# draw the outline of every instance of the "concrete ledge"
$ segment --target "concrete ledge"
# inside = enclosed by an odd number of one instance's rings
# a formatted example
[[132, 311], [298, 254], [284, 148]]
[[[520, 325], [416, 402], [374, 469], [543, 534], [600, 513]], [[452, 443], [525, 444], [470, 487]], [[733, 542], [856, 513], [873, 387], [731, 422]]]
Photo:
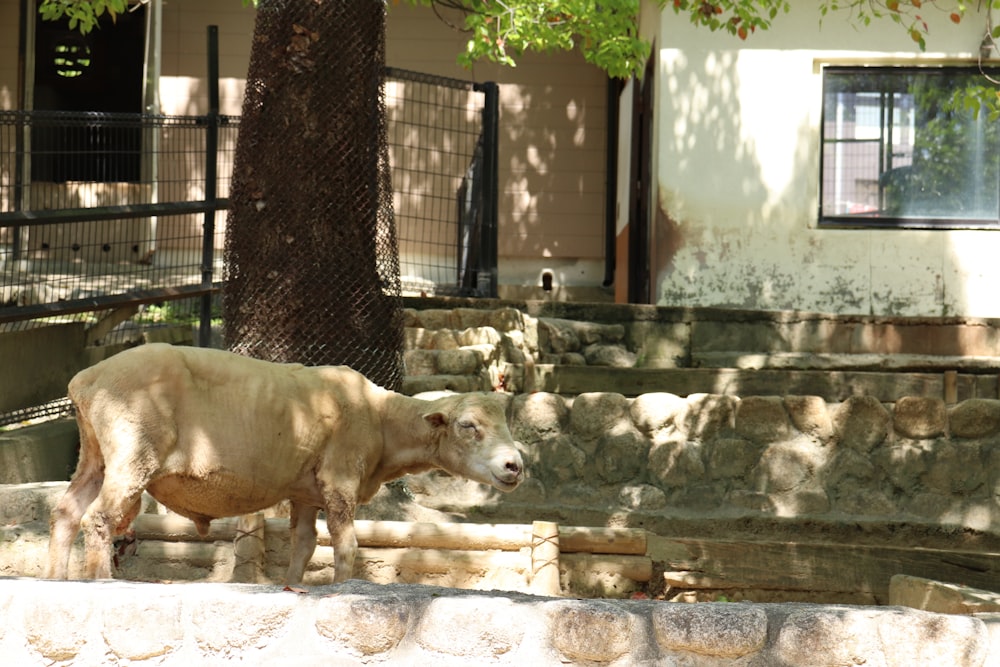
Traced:
[[0, 663], [17, 665], [154, 663], [165, 666], [235, 662], [246, 665], [294, 664], [299, 667], [380, 663], [442, 666], [477, 664], [520, 665], [591, 665], [684, 664], [692, 667], [740, 664], [783, 666], [842, 664], [972, 667], [994, 664], [999, 647], [990, 645], [991, 632], [982, 620], [968, 616], [950, 616], [904, 608], [732, 603], [683, 604], [651, 601], [574, 600], [407, 585], [382, 586], [360, 581], [293, 591], [274, 586], [203, 584], [170, 585], [123, 582], [58, 582], [27, 579], [0, 579]]
[[889, 603], [933, 612], [955, 614], [1000, 613], [1000, 594], [993, 592], [955, 584], [906, 575], [895, 575], [891, 578], [889, 590]]
[[76, 422], [72, 419], [59, 419], [10, 431], [0, 432], [0, 484], [18, 484], [51, 481], [67, 481], [75, 469], [78, 457], [77, 448], [79, 438]]

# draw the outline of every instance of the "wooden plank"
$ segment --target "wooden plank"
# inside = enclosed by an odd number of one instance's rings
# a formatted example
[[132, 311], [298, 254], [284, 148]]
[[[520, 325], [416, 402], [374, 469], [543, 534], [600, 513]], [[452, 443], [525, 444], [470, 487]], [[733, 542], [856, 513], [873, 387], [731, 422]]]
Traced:
[[[530, 556], [526, 554], [501, 551], [460, 551], [444, 549], [423, 549], [359, 548], [358, 561], [392, 566], [399, 569], [415, 571], [424, 574], [446, 574], [458, 570], [483, 573], [502, 569], [523, 573], [526, 577], [531, 565]], [[329, 550], [318, 550], [311, 560], [311, 568], [321, 564], [328, 567], [334, 565], [334, 554]], [[272, 564], [286, 565], [287, 562], [276, 561]]]
[[622, 528], [572, 527], [560, 526], [559, 531], [560, 552], [565, 553], [588, 553], [638, 555], [645, 555], [647, 550], [647, 533], [644, 529]]
[[[355, 527], [360, 546], [391, 548], [440, 548], [447, 549], [516, 551], [532, 544], [532, 526], [517, 524], [475, 524], [356, 520]], [[559, 526], [560, 548], [563, 552], [645, 555], [647, 546], [646, 531], [640, 529], [593, 527], [569, 527]], [[139, 539], [178, 541], [203, 541], [232, 540], [236, 535], [237, 518], [228, 518], [211, 521], [209, 536], [202, 538], [188, 519], [172, 514], [139, 514], [133, 525]], [[272, 518], [266, 520], [267, 531], [288, 531], [288, 519]], [[325, 522], [317, 521], [318, 542], [322, 545], [329, 546], [329, 535]]]
[[670, 586], [682, 588], [729, 589], [752, 589], [870, 593], [881, 603], [887, 603], [890, 578], [894, 575], [904, 574], [986, 589], [996, 589], [1000, 580], [1000, 553], [953, 552], [934, 549], [841, 544], [737, 541], [667, 538], [664, 545], [667, 556], [665, 579]]
[[639, 582], [647, 582], [652, 579], [653, 571], [653, 562], [649, 557], [612, 554], [595, 554], [577, 553], [575, 554], [562, 554], [560, 558], [560, 567], [567, 570], [573, 570], [579, 572], [588, 572], [614, 574]]
[[944, 379], [943, 383], [944, 389], [944, 402], [948, 405], [953, 405], [958, 402], [958, 373], [954, 370], [946, 370], [944, 373]]
[[[492, 550], [515, 551], [531, 545], [531, 526], [507, 524], [471, 524], [356, 520], [355, 528], [359, 545], [367, 547], [478, 550]], [[325, 522], [317, 522], [318, 540], [320, 544], [329, 545], [329, 535]]]
[[196, 542], [231, 541], [235, 538], [238, 520], [236, 517], [212, 520], [209, 533], [206, 537], [199, 536], [192, 521], [175, 514], [152, 514], [144, 513], [138, 515], [132, 525], [138, 540], [155, 540], [175, 542]]

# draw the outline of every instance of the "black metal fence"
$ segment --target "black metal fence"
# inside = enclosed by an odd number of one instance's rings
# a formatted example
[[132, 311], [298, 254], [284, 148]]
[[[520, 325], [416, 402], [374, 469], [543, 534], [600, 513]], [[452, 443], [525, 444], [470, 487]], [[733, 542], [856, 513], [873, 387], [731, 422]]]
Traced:
[[[81, 314], [129, 304], [158, 302], [214, 292], [222, 269], [212, 253], [222, 242], [212, 230], [223, 219], [240, 118], [224, 116], [183, 117], [104, 113], [0, 111], [0, 332], [40, 317]], [[217, 176], [206, 178], [217, 165]]]
[[[209, 345], [223, 275], [222, 254], [228, 198], [240, 118], [211, 112], [204, 116], [169, 116], [12, 110], [0, 112], [0, 334], [25, 330], [50, 321], [86, 323], [91, 341], [126, 342], [135, 336], [136, 326], [108, 328], [130, 317], [142, 325], [180, 316], [200, 321], [199, 345]], [[404, 294], [496, 296], [497, 146], [498, 97], [496, 84], [481, 84], [386, 68], [386, 109], [395, 216]], [[23, 405], [0, 413], [0, 426], [63, 411], [67, 402], [53, 395], [51, 403]]]
[[[213, 114], [191, 117], [0, 110], [0, 333], [44, 317], [88, 314], [126, 304], [155, 303], [217, 292], [221, 278], [221, 247], [230, 177], [240, 118]], [[386, 99], [395, 212], [404, 292], [472, 296], [496, 296], [496, 237], [497, 89], [495, 84], [480, 84], [387, 68]]]
[[480, 84], [387, 67], [385, 96], [402, 288], [405, 292], [446, 295], [497, 296], [497, 178], [498, 88], [495, 83]]

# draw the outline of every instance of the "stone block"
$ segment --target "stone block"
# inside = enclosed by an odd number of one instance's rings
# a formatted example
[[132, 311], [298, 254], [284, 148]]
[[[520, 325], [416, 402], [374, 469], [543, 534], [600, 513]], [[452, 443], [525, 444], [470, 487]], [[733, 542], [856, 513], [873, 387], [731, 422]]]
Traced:
[[487, 326], [492, 318], [493, 311], [485, 309], [469, 308], [456, 308], [452, 311], [454, 324], [452, 328], [458, 329], [475, 328]]
[[456, 349], [452, 350], [441, 350], [436, 361], [438, 374], [449, 375], [471, 375], [477, 373], [480, 369], [484, 360], [482, 355], [478, 351], [467, 349]]
[[768, 618], [763, 609], [749, 605], [728, 603], [707, 603], [692, 605], [677, 603], [665, 603], [657, 606], [653, 613], [654, 632], [658, 643], [666, 649], [729, 659], [736, 659], [760, 651], [765, 645], [768, 635]]
[[428, 376], [437, 374], [437, 355], [434, 350], [415, 349], [405, 351], [403, 355], [405, 374], [408, 376]]
[[377, 599], [354, 595], [327, 597], [320, 599], [316, 613], [315, 627], [319, 635], [337, 644], [343, 644], [360, 656], [371, 656], [388, 652], [395, 648], [407, 633], [411, 615], [411, 607], [397, 596], [389, 594]]
[[934, 441], [933, 446], [927, 449], [927, 470], [920, 478], [924, 485], [930, 490], [945, 494], [957, 493], [966, 494], [984, 485], [990, 473], [983, 464], [982, 446], [979, 441]]
[[664, 392], [657, 392], [643, 394], [637, 397], [631, 402], [629, 410], [630, 417], [634, 425], [645, 435], [650, 436], [669, 428], [675, 428], [675, 420], [678, 415], [683, 415], [686, 410], [687, 404], [685, 399], [673, 394]]
[[750, 396], [742, 399], [736, 407], [735, 418], [735, 431], [741, 437], [756, 442], [773, 442], [789, 438], [792, 432], [790, 421], [782, 398], [774, 396]]
[[785, 396], [784, 401], [787, 412], [794, 427], [801, 432], [825, 442], [831, 439], [833, 435], [833, 426], [826, 401], [820, 396]]
[[596, 602], [585, 603], [567, 602], [555, 605], [549, 610], [551, 641], [554, 647], [571, 662], [598, 663], [610, 663], [624, 655], [632, 648], [635, 623], [631, 614], [611, 604]]
[[878, 400], [869, 396], [852, 396], [839, 405], [832, 417], [834, 436], [841, 446], [849, 447], [866, 454], [885, 440], [890, 430], [891, 420], [890, 414]]
[[517, 440], [533, 442], [562, 433], [568, 424], [570, 411], [564, 398], [555, 394], [539, 392], [528, 394], [517, 394], [512, 400], [512, 410], [511, 429], [513, 437]]
[[602, 343], [594, 343], [584, 348], [583, 355], [587, 365], [620, 368], [633, 368], [636, 364], [636, 355], [622, 346]]
[[1000, 592], [992, 592], [951, 583], [936, 581], [920, 577], [900, 574], [890, 578], [889, 593], [889, 605], [909, 607], [926, 611], [949, 614], [967, 614], [991, 612], [1000, 612]]
[[617, 427], [630, 426], [628, 418], [628, 399], [619, 393], [591, 392], [578, 395], [573, 401], [570, 416], [570, 425], [573, 431], [581, 437], [595, 439], [613, 430]]
[[[460, 657], [474, 662], [495, 661], [517, 650], [525, 634], [524, 619], [510, 599], [500, 598], [497, 603], [484, 606], [475, 598], [471, 597], [433, 598], [424, 608], [414, 631], [416, 642], [425, 649], [432, 652]], [[456, 636], [462, 639], [456, 642]]]
[[997, 434], [1000, 430], [1000, 400], [992, 399], [980, 399], [976, 398], [960, 402], [949, 410], [948, 417], [948, 426], [951, 437], [972, 439], [985, 437]]
[[485, 323], [486, 326], [489, 326], [500, 332], [508, 332], [523, 331], [525, 327], [525, 318], [521, 311], [515, 308], [506, 307], [490, 311]]
[[688, 395], [686, 409], [682, 417], [678, 419], [688, 439], [704, 441], [733, 430], [735, 425], [735, 413], [740, 399], [733, 396], [697, 393]]
[[900, 398], [895, 404], [893, 412], [893, 426], [897, 434], [907, 438], [916, 439], [929, 439], [943, 435], [947, 426], [947, 414], [944, 401], [939, 398], [909, 396]]
[[438, 330], [439, 329], [455, 329], [455, 322], [451, 309], [427, 309], [419, 311], [419, 325], [426, 329]]
[[636, 478], [641, 474], [643, 463], [647, 458], [650, 447], [649, 441], [636, 431], [630, 429], [624, 431], [607, 433], [601, 436], [598, 440], [594, 456], [594, 462], [597, 473], [603, 482], [610, 484], [618, 484]]
[[532, 475], [541, 478], [547, 485], [560, 486], [572, 480], [581, 480], [585, 475], [585, 468], [587, 460], [586, 452], [575, 446], [572, 439], [565, 435], [560, 435], [540, 441], [536, 446], [529, 450], [538, 466], [529, 466]]
[[825, 462], [822, 453], [806, 439], [772, 442], [763, 451], [751, 482], [751, 487], [768, 493], [781, 493], [801, 488], [809, 483]]
[[501, 344], [501, 335], [497, 330], [491, 327], [474, 327], [461, 330], [455, 336], [459, 346], [466, 346], [486, 344], [495, 346]]
[[764, 446], [741, 438], [716, 438], [703, 444], [704, 455], [706, 462], [705, 471], [711, 479], [739, 479], [744, 477], [759, 460]]
[[619, 504], [631, 510], [655, 510], [664, 508], [667, 504], [666, 494], [660, 488], [647, 484], [639, 484], [635, 485], [625, 485], [621, 487], [618, 497]]
[[635, 351], [637, 358], [636, 366], [642, 368], [676, 368], [688, 366], [688, 348], [690, 344], [690, 325], [683, 322], [636, 321], [628, 324], [625, 339], [628, 349]]
[[489, 383], [488, 378], [466, 375], [433, 375], [411, 376], [407, 375], [403, 377], [402, 393], [410, 396], [426, 392], [439, 392], [444, 391], [461, 393], [479, 391], [485, 391], [489, 389]]
[[657, 480], [661, 487], [672, 488], [685, 487], [704, 477], [705, 473], [705, 465], [701, 457], [701, 444], [681, 439], [662, 442], [656, 442], [649, 451], [648, 462], [649, 474]]

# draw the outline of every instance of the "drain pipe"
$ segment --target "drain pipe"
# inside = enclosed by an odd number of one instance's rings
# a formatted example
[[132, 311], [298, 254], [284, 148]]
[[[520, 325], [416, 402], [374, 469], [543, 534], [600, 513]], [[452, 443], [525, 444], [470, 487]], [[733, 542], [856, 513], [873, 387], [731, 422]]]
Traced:
[[602, 285], [606, 288], [613, 285], [616, 266], [616, 227], [618, 151], [619, 98], [623, 85], [622, 80], [609, 77], [606, 90], [606, 160], [605, 235], [604, 279]]

